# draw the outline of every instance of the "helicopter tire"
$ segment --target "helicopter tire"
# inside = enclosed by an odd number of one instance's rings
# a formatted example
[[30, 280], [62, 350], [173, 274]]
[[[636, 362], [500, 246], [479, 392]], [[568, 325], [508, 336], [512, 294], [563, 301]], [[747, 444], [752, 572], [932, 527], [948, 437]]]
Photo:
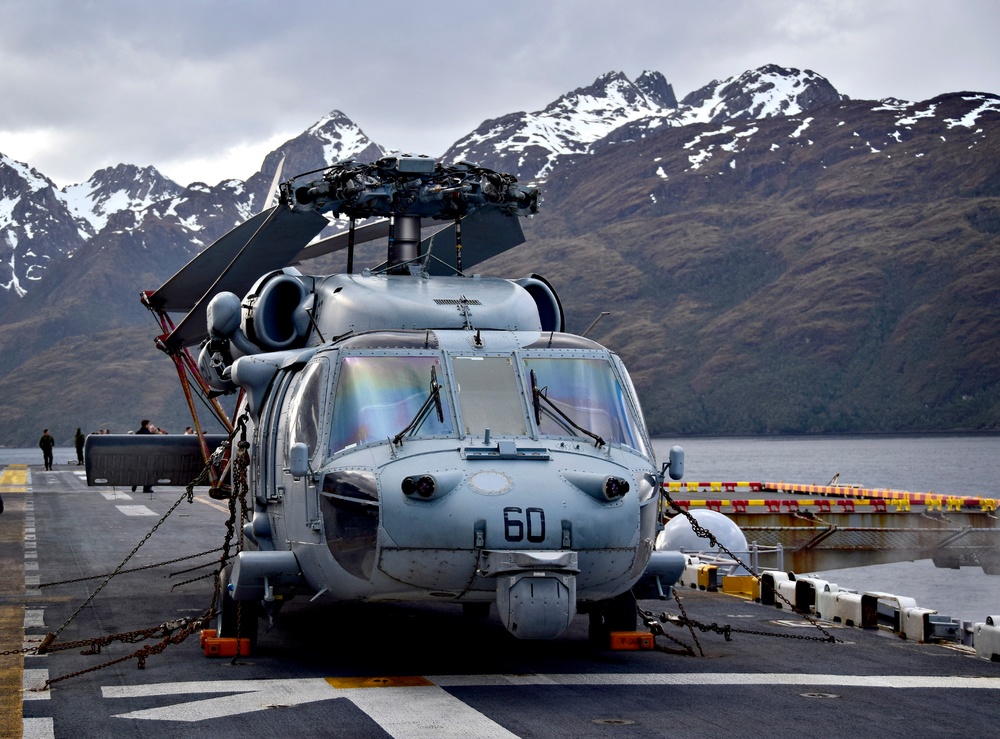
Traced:
[[249, 639], [251, 648], [255, 649], [257, 645], [260, 610], [259, 604], [255, 601], [236, 601], [231, 596], [228, 589], [231, 572], [231, 565], [226, 565], [220, 573], [220, 585], [217, 603], [216, 632], [219, 638], [233, 638], [237, 637]]
[[637, 608], [637, 600], [630, 589], [614, 597], [594, 604], [588, 609], [589, 625], [589, 640], [594, 644], [605, 648], [610, 642], [610, 633], [617, 631], [635, 631], [638, 623]]

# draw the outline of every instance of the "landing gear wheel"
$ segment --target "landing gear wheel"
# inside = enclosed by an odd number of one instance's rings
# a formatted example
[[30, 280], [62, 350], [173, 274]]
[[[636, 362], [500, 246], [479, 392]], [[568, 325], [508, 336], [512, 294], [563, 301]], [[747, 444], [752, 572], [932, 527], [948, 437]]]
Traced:
[[220, 585], [217, 603], [216, 632], [218, 638], [233, 638], [237, 637], [249, 639], [251, 648], [255, 649], [257, 645], [258, 631], [258, 621], [260, 613], [259, 604], [255, 601], [237, 601], [232, 598], [228, 588], [231, 572], [231, 565], [226, 565], [220, 574]]
[[589, 638], [592, 643], [606, 649], [610, 643], [610, 633], [616, 631], [635, 631], [638, 623], [637, 608], [637, 601], [631, 589], [613, 598], [593, 604], [588, 612], [589, 618]]

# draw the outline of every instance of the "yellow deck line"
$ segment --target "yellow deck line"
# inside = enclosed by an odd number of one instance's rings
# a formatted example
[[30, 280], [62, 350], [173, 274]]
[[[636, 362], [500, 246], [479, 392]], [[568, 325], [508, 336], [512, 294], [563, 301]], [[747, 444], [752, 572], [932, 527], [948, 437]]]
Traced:
[[[9, 465], [0, 475], [0, 493], [4, 494], [4, 513], [0, 515], [0, 560], [4, 564], [0, 569], [0, 592], [8, 603], [23, 601], [24, 595], [24, 495], [27, 491], [27, 465]], [[0, 737], [18, 737], [22, 735], [23, 719], [22, 692], [24, 661], [22, 654], [0, 655]], [[0, 652], [21, 650], [24, 638], [24, 605], [0, 605]]]

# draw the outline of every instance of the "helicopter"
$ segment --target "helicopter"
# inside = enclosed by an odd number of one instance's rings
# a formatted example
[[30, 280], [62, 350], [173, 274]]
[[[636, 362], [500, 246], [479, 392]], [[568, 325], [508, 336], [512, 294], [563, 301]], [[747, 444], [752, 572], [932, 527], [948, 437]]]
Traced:
[[[230, 436], [204, 434], [187, 390], [198, 436], [90, 436], [85, 457], [89, 484], [186, 484], [205, 460], [219, 461], [240, 431], [249, 446], [244, 478], [250, 503], [241, 526], [245, 545], [220, 573], [217, 636], [256, 638], [258, 620], [271, 619], [291, 597], [360, 602], [430, 602], [459, 604], [468, 617], [484, 617], [494, 607], [504, 627], [518, 639], [556, 639], [578, 613], [587, 613], [593, 639], [637, 627], [636, 597], [667, 594], [685, 566], [683, 555], [653, 547], [663, 514], [662, 483], [683, 476], [683, 449], [676, 447], [658, 468], [634, 388], [621, 358], [594, 340], [566, 332], [562, 305], [550, 282], [535, 274], [511, 280], [470, 273], [470, 267], [526, 241], [519, 220], [538, 210], [538, 189], [521, 187], [513, 176], [462, 162], [448, 165], [424, 156], [393, 155], [368, 164], [346, 161], [274, 184], [279, 200], [217, 240], [143, 301], [157, 315], [164, 330], [156, 344], [175, 360], [182, 383], [190, 375], [208, 402], [236, 394], [236, 425], [224, 418]], [[307, 275], [291, 264], [346, 249], [348, 266], [342, 274]], [[353, 265], [357, 244], [387, 238], [386, 261], [357, 271]], [[347, 231], [316, 241], [333, 217], [350, 219]], [[223, 487], [235, 488], [238, 471], [231, 457]], [[169, 313], [185, 313], [175, 325]]]

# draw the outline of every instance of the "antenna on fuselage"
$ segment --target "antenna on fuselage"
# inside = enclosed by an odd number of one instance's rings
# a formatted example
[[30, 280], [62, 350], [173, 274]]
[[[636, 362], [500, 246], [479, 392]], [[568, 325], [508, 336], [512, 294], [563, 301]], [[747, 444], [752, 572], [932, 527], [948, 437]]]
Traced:
[[603, 317], [610, 315], [610, 311], [602, 311], [598, 316], [587, 328], [581, 335], [581, 337], [586, 337], [588, 333], [592, 330]]

